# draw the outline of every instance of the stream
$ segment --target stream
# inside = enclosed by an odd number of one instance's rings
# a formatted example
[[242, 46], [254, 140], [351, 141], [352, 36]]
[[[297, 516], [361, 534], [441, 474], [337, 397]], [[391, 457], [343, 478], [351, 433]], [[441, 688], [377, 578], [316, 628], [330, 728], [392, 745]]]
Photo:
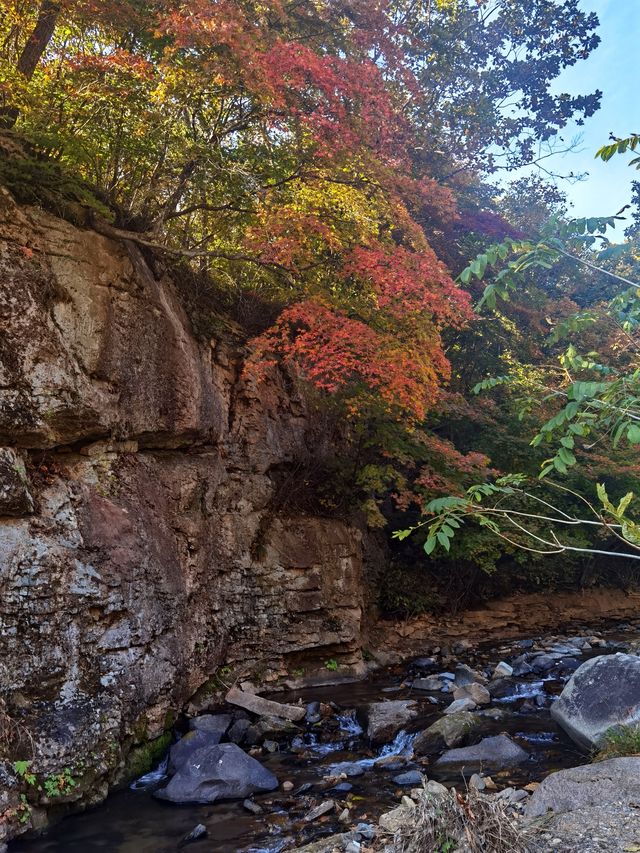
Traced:
[[[152, 798], [152, 793], [165, 779], [166, 761], [130, 787], [113, 793], [104, 803], [81, 814], [67, 817], [42, 837], [12, 843], [10, 853], [172, 853], [198, 823], [207, 827], [207, 836], [187, 845], [192, 853], [276, 853], [344, 829], [338, 818], [344, 808], [349, 808], [349, 825], [375, 822], [380, 813], [396, 806], [401, 788], [393, 779], [407, 770], [419, 770], [429, 778], [451, 785], [461, 783], [460, 774], [444, 773], [431, 766], [437, 758], [413, 757], [412, 744], [415, 735], [439, 719], [453, 698], [449, 692], [417, 690], [412, 686], [414, 679], [454, 670], [461, 663], [490, 675], [498, 662], [517, 663], [514, 675], [503, 679], [487, 707], [478, 710], [483, 724], [473, 740], [505, 732], [529, 753], [529, 759], [517, 768], [490, 774], [499, 789], [539, 781], [554, 770], [585, 763], [588, 759], [550, 718], [549, 707], [577, 666], [591, 656], [628, 650], [629, 643], [640, 636], [640, 623], [593, 628], [574, 625], [569, 633], [496, 645], [487, 642], [475, 648], [441, 649], [437, 655], [375, 672], [366, 680], [273, 695], [278, 702], [320, 702], [331, 714], [316, 724], [301, 723], [299, 734], [280, 739], [278, 752], [258, 747], [256, 757], [282, 782], [292, 782], [291, 793], [281, 789], [251, 798], [263, 811], [252, 815], [239, 800], [208, 805], [175, 805]], [[390, 742], [372, 750], [365, 733], [363, 709], [370, 703], [389, 699], [412, 699], [417, 702], [418, 716]], [[312, 822], [303, 821], [310, 810], [329, 798], [336, 802], [336, 810]], [[382, 770], [373, 765], [380, 757], [400, 756], [394, 766]]]

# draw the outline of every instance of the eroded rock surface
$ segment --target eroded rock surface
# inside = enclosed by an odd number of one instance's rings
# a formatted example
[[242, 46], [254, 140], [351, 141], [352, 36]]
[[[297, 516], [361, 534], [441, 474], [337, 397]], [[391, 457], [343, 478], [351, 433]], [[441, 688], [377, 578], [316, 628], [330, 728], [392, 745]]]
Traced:
[[212, 803], [220, 799], [240, 799], [256, 793], [274, 790], [278, 785], [278, 780], [273, 774], [235, 744], [227, 743], [203, 747], [187, 756], [185, 762], [179, 765], [175, 774], [165, 787], [155, 792], [155, 797], [177, 803]]
[[608, 730], [620, 726], [637, 725], [640, 721], [640, 656], [617, 653], [613, 655], [599, 656], [583, 663], [575, 672], [564, 688], [561, 695], [551, 708], [551, 716], [582, 748], [591, 749], [599, 744]]
[[300, 466], [323, 446], [289, 377], [272, 368], [259, 380], [243, 372], [246, 352], [238, 336], [208, 341], [196, 338], [171, 278], [147, 264], [138, 250], [81, 229], [38, 210], [18, 208], [6, 191], [0, 191], [0, 443], [0, 551], [0, 708], [21, 727], [4, 759], [10, 789], [13, 761], [32, 759], [32, 770], [44, 778], [68, 768], [75, 782], [57, 801], [98, 801], [119, 776], [130, 748], [158, 738], [195, 693], [199, 710], [206, 710], [208, 693], [225, 687], [215, 676], [222, 664], [257, 682], [277, 679], [301, 666], [322, 668], [324, 660], [335, 659], [343, 672], [361, 672], [362, 563], [360, 533], [339, 521], [300, 514], [285, 499]]
[[627, 805], [636, 804], [640, 798], [640, 757], [620, 757], [599, 762], [562, 770], [547, 776], [533, 794], [526, 808], [526, 816], [531, 817], [539, 817], [549, 812], [562, 813], [585, 808], [599, 808], [624, 800]]

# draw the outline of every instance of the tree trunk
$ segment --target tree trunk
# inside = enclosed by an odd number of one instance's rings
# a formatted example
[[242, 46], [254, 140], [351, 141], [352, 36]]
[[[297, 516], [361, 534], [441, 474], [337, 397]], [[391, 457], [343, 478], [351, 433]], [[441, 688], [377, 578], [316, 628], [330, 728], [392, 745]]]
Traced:
[[[17, 69], [27, 80], [31, 79], [40, 59], [53, 35], [60, 10], [60, 4], [51, 0], [43, 0], [35, 27], [28, 39], [17, 62]], [[0, 111], [0, 127], [8, 129], [13, 127], [19, 115], [18, 107], [6, 107]]]

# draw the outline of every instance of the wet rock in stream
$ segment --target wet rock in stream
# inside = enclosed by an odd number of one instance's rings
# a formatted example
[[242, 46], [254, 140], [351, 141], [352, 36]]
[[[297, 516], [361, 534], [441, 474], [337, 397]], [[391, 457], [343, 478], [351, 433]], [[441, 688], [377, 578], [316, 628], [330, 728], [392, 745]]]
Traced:
[[619, 726], [637, 725], [640, 721], [640, 657], [618, 653], [613, 655], [595, 657], [581, 665], [575, 672], [551, 709], [552, 718], [580, 745], [588, 749], [596, 747], [609, 729]]
[[188, 732], [170, 748], [167, 771], [169, 775], [173, 775], [180, 767], [184, 766], [194, 753], [204, 747], [217, 745], [221, 739], [214, 734], [200, 730], [193, 730]]
[[444, 714], [450, 715], [462, 712], [471, 711], [476, 709], [477, 705], [471, 698], [466, 697], [457, 699], [456, 699], [448, 706], [444, 710]]
[[493, 770], [502, 770], [524, 763], [530, 755], [506, 735], [497, 735], [497, 736], [485, 738], [475, 745], [446, 751], [435, 763], [434, 768], [451, 770], [458, 767], [463, 771], [471, 773], [484, 769]]
[[232, 723], [232, 716], [228, 714], [205, 714], [192, 718], [189, 722], [189, 729], [192, 731], [205, 732], [213, 738], [217, 738], [217, 742], [220, 742]]
[[447, 747], [454, 747], [460, 744], [481, 726], [481, 718], [467, 711], [462, 711], [442, 717], [417, 736], [413, 745], [414, 751], [419, 755], [431, 755], [436, 754]]
[[453, 691], [453, 696], [454, 700], [461, 700], [466, 699], [470, 700], [476, 705], [486, 705], [490, 703], [491, 699], [491, 695], [488, 689], [481, 684], [475, 682], [470, 684], [462, 686], [456, 686]]
[[271, 791], [278, 787], [278, 780], [273, 774], [235, 744], [226, 743], [202, 748], [190, 754], [185, 761], [178, 769], [167, 785], [153, 793], [158, 798], [177, 803], [212, 803], [220, 799], [241, 799], [257, 792]]
[[385, 702], [377, 702], [369, 704], [367, 708], [367, 736], [373, 744], [380, 744], [390, 742], [398, 732], [417, 716], [416, 703], [411, 700], [396, 700]]

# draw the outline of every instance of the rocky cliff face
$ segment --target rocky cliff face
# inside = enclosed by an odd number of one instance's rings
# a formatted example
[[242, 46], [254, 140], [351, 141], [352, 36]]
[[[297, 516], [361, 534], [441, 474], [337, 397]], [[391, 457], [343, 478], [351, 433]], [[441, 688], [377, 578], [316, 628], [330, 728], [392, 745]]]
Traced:
[[[362, 563], [359, 532], [337, 521], [309, 516], [285, 517], [273, 511], [274, 482], [269, 472], [281, 470], [309, 452], [309, 424], [303, 403], [276, 369], [258, 382], [243, 375], [243, 352], [231, 343], [197, 341], [169, 278], [156, 276], [135, 247], [115, 243], [35, 209], [20, 209], [5, 191], [0, 196], [0, 712], [5, 759], [32, 759], [32, 768], [44, 776], [69, 768], [78, 784], [50, 802], [103, 797], [133, 745], [159, 737], [192, 696], [202, 706], [221, 666], [232, 667], [235, 676], [269, 681], [333, 659], [356, 672], [361, 665]], [[8, 783], [0, 811], [15, 819], [17, 804]]]

